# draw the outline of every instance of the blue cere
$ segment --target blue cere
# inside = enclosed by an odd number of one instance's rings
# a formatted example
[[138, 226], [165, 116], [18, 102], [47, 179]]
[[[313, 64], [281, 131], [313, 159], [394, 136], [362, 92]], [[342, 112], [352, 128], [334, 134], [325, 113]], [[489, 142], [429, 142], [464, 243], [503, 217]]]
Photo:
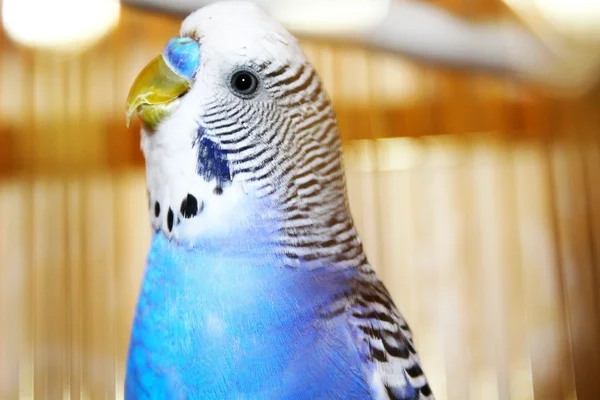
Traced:
[[200, 50], [199, 43], [193, 39], [188, 37], [177, 37], [170, 40], [165, 47], [163, 52], [163, 56], [168, 65], [180, 76], [189, 80], [193, 78], [200, 62]]

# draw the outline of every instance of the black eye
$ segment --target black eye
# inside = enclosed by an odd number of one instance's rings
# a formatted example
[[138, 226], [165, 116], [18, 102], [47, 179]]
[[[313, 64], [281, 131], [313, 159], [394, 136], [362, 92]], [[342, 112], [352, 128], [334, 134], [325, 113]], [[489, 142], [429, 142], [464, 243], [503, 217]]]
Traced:
[[258, 87], [258, 79], [255, 75], [250, 72], [246, 71], [239, 71], [234, 73], [231, 79], [231, 86], [236, 95], [240, 95], [243, 97], [247, 97], [251, 95], [255, 92]]

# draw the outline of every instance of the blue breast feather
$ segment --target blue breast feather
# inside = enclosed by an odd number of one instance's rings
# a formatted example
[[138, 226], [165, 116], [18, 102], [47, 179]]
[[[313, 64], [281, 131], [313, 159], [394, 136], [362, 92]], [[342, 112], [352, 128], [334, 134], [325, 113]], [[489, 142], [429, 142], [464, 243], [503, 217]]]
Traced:
[[332, 302], [334, 296], [348, 289], [352, 276], [326, 267], [315, 270], [285, 268], [281, 266], [274, 251], [266, 244], [232, 241], [237, 245], [228, 247], [206, 241], [200, 242], [192, 249], [184, 249], [157, 233], [153, 238], [144, 280], [135, 317], [129, 355], [125, 399], [371, 399], [367, 378], [370, 373], [361, 361], [343, 315], [327, 321], [318, 316], [322, 306]]

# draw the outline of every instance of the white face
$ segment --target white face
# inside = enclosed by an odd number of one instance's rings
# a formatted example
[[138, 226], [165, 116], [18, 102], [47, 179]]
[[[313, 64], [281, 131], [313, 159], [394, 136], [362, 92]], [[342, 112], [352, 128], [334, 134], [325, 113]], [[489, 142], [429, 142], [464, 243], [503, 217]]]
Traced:
[[[189, 90], [181, 97], [171, 103], [168, 116], [162, 120], [154, 130], [144, 128], [142, 132], [142, 149], [146, 159], [147, 177], [152, 225], [173, 239], [192, 242], [198, 235], [213, 236], [229, 235], [234, 231], [250, 227], [257, 220], [275, 218], [275, 210], [257, 206], [263, 186], [251, 178], [256, 175], [257, 165], [272, 162], [283, 149], [294, 150], [298, 145], [290, 134], [285, 142], [274, 143], [267, 127], [286, 127], [293, 132], [293, 122], [314, 112], [310, 104], [301, 104], [294, 107], [296, 115], [282, 107], [276, 95], [279, 89], [270, 84], [269, 74], [283, 66], [292, 72], [307, 64], [307, 74], [312, 71], [296, 41], [280, 24], [248, 2], [221, 2], [205, 7], [186, 18], [182, 25], [181, 36], [193, 38], [198, 41], [200, 50], [200, 63]], [[248, 78], [257, 78], [248, 95], [236, 90], [248, 83]], [[303, 99], [303, 93], [292, 93], [290, 99]], [[260, 154], [251, 159], [250, 154]]]

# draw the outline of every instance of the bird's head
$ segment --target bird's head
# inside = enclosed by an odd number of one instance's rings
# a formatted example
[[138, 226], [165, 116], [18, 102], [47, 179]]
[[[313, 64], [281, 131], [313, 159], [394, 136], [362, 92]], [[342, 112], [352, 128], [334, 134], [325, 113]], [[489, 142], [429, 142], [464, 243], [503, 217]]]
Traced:
[[[182, 24], [180, 35], [168, 41], [164, 50], [143, 69], [133, 84], [127, 100], [127, 117], [138, 115], [142, 122], [142, 149], [146, 158], [147, 180], [153, 225], [172, 238], [192, 238], [205, 232], [227, 232], [260, 220], [277, 222], [282, 231], [296, 234], [334, 223], [338, 213], [346, 211], [345, 192], [338, 131], [332, 108], [318, 77], [293, 36], [275, 20], [251, 3], [240, 1], [224, 1], [209, 5], [188, 16]], [[248, 207], [250, 203], [263, 206]]]

